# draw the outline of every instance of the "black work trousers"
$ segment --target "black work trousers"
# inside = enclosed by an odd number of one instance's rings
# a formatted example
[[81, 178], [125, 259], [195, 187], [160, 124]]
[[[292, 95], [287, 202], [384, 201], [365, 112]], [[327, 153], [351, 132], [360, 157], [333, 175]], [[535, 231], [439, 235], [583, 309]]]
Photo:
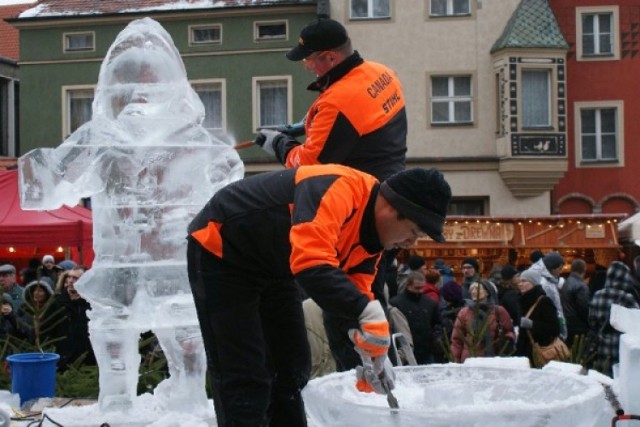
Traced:
[[301, 391], [309, 379], [311, 360], [299, 291], [291, 278], [278, 279], [267, 277], [256, 277], [232, 266], [204, 249], [194, 239], [189, 239], [187, 255], [189, 278], [204, 341], [217, 421], [220, 427], [306, 426], [306, 418]]

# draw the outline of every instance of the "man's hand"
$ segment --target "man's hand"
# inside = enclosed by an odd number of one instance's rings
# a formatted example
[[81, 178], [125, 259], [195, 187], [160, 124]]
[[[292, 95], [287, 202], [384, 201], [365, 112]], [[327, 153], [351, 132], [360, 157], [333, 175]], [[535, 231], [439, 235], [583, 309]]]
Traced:
[[379, 301], [375, 300], [369, 302], [359, 317], [360, 329], [352, 329], [348, 331], [349, 336], [351, 340], [355, 345], [355, 349], [362, 357], [377, 358], [381, 356], [386, 356], [390, 343], [390, 331], [389, 324]]
[[265, 151], [273, 155], [275, 155], [274, 143], [277, 139], [282, 138], [286, 138], [284, 134], [275, 130], [267, 129], [261, 129], [258, 133], [256, 139], [255, 137], [254, 143], [259, 146]]
[[378, 394], [386, 394], [395, 388], [395, 375], [391, 363], [386, 356], [381, 356], [373, 359], [363, 356], [363, 366], [356, 366], [356, 387], [358, 391], [369, 393], [374, 392]]

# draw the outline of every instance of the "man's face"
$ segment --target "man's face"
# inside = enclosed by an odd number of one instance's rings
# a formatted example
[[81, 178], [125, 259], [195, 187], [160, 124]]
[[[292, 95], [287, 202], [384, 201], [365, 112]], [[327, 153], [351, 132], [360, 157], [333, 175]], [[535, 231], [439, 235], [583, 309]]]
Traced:
[[472, 265], [468, 264], [463, 264], [461, 268], [462, 272], [464, 277], [472, 277], [476, 274], [476, 270], [475, 269]]
[[426, 282], [423, 280], [418, 279], [414, 279], [410, 282], [412, 283], [407, 284], [406, 290], [409, 292], [417, 294], [421, 294], [425, 286]]
[[48, 261], [44, 262], [44, 266], [47, 270], [51, 270], [54, 266], [55, 265], [53, 261], [47, 260]]
[[418, 238], [427, 236], [415, 223], [408, 219], [399, 219], [397, 212], [392, 209], [380, 214], [376, 215], [376, 227], [380, 241], [385, 250], [398, 249], [407, 249], [413, 246]]
[[334, 67], [335, 63], [334, 53], [329, 51], [323, 51], [321, 52], [315, 52], [310, 55], [302, 61], [304, 66], [306, 70], [315, 74], [319, 77], [321, 77]]
[[14, 284], [16, 279], [15, 278], [15, 273], [11, 272], [3, 272], [1, 273], [0, 274], [0, 282], [5, 290], [10, 290], [10, 289]]
[[555, 269], [552, 269], [550, 273], [555, 277], [557, 278], [560, 277], [561, 273], [563, 269], [563, 267], [562, 265]]
[[83, 270], [70, 270], [65, 279], [65, 284], [66, 290], [71, 300], [75, 300], [80, 299], [80, 296], [75, 288], [75, 283], [79, 280], [83, 273]]

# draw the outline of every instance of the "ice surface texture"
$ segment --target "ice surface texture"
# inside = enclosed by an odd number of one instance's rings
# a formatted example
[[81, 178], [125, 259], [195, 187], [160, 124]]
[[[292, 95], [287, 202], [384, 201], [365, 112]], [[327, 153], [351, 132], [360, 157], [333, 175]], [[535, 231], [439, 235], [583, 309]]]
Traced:
[[594, 426], [601, 414], [604, 402], [603, 390], [600, 384], [586, 377], [558, 372], [547, 372], [535, 369], [508, 369], [449, 364], [394, 368], [397, 378], [394, 393], [400, 404], [399, 413], [392, 413], [388, 406], [385, 396], [358, 392], [354, 386], [355, 379], [352, 371], [333, 374], [312, 380], [303, 391], [306, 407], [315, 426], [338, 427], [375, 425], [412, 427], [439, 426], [446, 427], [457, 426], [498, 427], [515, 426], [519, 427]]
[[81, 197], [91, 197], [93, 216], [94, 265], [75, 286], [91, 304], [89, 329], [100, 372], [99, 406], [102, 411], [121, 412], [131, 408], [135, 399], [139, 364], [138, 343], [140, 332], [154, 330], [168, 361], [171, 378], [159, 385], [154, 394], [163, 402], [165, 409], [186, 412], [210, 411], [204, 388], [206, 366], [204, 348], [187, 276], [186, 261], [186, 231], [188, 223], [217, 190], [243, 176], [245, 168], [236, 152], [229, 144], [214, 138], [203, 128], [204, 106], [189, 84], [181, 58], [168, 33], [155, 20], [145, 18], [132, 22], [119, 34], [107, 53], [101, 67], [93, 107], [92, 120], [82, 126], [55, 149], [35, 149], [19, 159], [21, 204], [24, 209], [54, 209], [63, 204], [75, 205]]

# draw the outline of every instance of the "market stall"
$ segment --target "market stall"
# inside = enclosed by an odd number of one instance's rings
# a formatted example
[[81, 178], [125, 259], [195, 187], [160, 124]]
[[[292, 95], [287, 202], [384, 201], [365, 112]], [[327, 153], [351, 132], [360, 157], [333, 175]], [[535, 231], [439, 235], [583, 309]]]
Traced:
[[554, 250], [559, 251], [565, 258], [567, 270], [570, 263], [576, 257], [584, 259], [592, 269], [597, 264], [608, 266], [610, 262], [620, 257], [617, 224], [626, 216], [622, 214], [592, 214], [590, 215], [562, 215], [531, 217], [447, 217], [444, 232], [447, 242], [440, 244], [428, 238], [419, 239], [415, 246], [403, 255], [416, 254], [424, 257], [429, 267], [433, 266], [435, 259], [442, 258], [447, 265], [451, 266], [456, 277], [460, 278], [460, 263], [464, 258], [473, 257], [478, 260], [482, 276], [487, 278], [495, 263], [503, 266], [509, 263], [518, 267], [525, 267], [530, 264], [529, 255], [537, 249], [545, 253]]
[[93, 259], [92, 239], [92, 214], [90, 210], [80, 206], [71, 207], [63, 206], [59, 209], [44, 211], [23, 210], [20, 206], [18, 191], [18, 171], [14, 170], [0, 171], [0, 195], [2, 202], [0, 206], [0, 263], [11, 263], [19, 270], [27, 265], [31, 258], [41, 259], [44, 254], [52, 254], [57, 262], [66, 259], [72, 259], [77, 262], [90, 266]]

